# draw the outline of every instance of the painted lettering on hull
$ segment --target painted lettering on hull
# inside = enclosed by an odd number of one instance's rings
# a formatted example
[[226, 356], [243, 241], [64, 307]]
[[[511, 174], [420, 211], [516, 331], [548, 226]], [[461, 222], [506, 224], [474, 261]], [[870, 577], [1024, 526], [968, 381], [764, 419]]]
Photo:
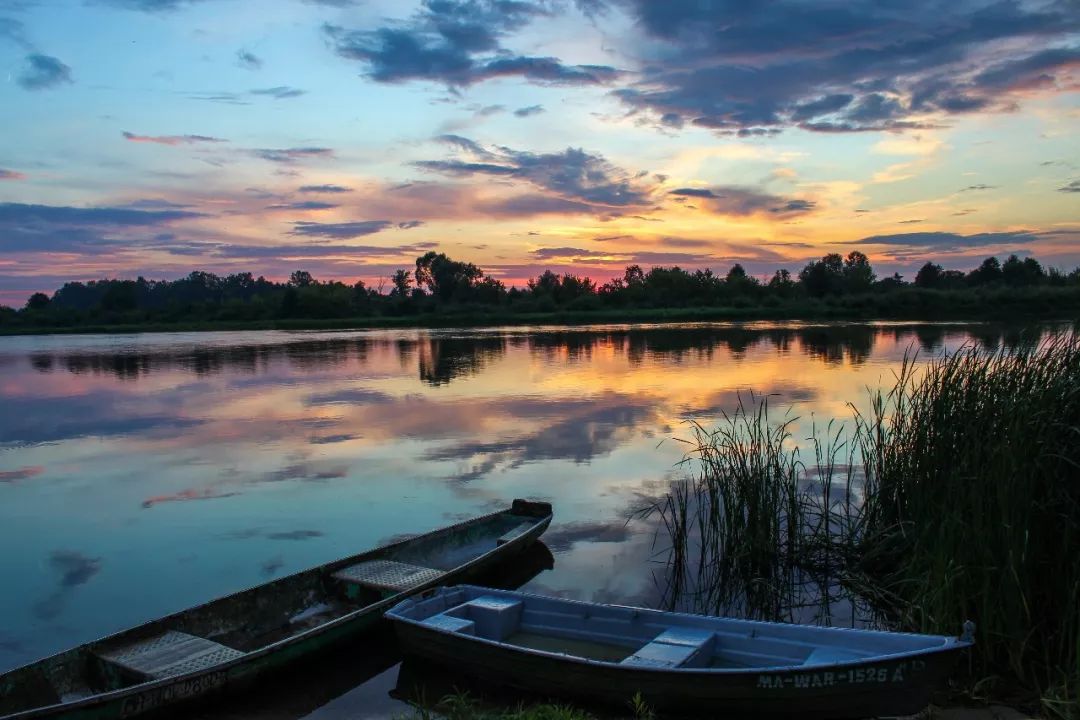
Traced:
[[868, 684], [882, 684], [905, 683], [913, 674], [925, 669], [925, 661], [915, 660], [893, 666], [852, 668], [844, 670], [826, 670], [811, 672], [776, 674], [762, 674], [757, 677], [757, 689], [813, 689], [840, 686], [854, 686]]
[[181, 682], [161, 687], [127, 698], [123, 701], [119, 717], [131, 717], [180, 700], [200, 695], [225, 684], [227, 672], [223, 671], [217, 671], [186, 680]]

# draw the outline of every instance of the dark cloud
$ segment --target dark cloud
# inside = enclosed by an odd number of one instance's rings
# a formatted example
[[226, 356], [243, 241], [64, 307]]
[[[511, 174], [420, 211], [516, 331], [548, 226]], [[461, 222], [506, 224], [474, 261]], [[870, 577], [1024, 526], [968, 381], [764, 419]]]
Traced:
[[598, 211], [594, 206], [584, 203], [558, 197], [536, 194], [524, 194], [506, 198], [480, 201], [474, 206], [474, 210], [484, 215], [495, 217], [531, 217], [555, 214], [594, 214]]
[[300, 160], [323, 158], [330, 158], [334, 156], [334, 152], [331, 148], [317, 147], [297, 147], [281, 149], [255, 149], [250, 152], [255, 156], [272, 162], [283, 163], [294, 163]]
[[25, 32], [25, 27], [22, 22], [8, 17], [0, 17], [0, 39], [5, 39], [12, 42], [26, 51], [33, 51], [33, 46], [28, 39]]
[[98, 0], [100, 2], [124, 9], [146, 12], [167, 12], [176, 10], [186, 5], [194, 4], [206, 0]]
[[322, 223], [302, 221], [294, 223], [294, 228], [289, 234], [298, 236], [319, 237], [339, 239], [347, 239], [374, 234], [393, 227], [394, 223], [388, 220], [370, 220], [339, 223]]
[[498, 77], [517, 76], [543, 84], [562, 85], [588, 85], [608, 83], [620, 74], [613, 67], [590, 65], [565, 65], [558, 58], [516, 55], [502, 47], [502, 39], [508, 34], [522, 28], [535, 18], [553, 14], [551, 3], [520, 0], [424, 0], [421, 9], [407, 21], [370, 30], [351, 30], [331, 25], [324, 25], [324, 31], [339, 55], [364, 63], [369, 77], [378, 82], [395, 83], [417, 80], [435, 81], [454, 87], [462, 87]]
[[789, 217], [811, 213], [817, 205], [810, 200], [777, 196], [757, 189], [739, 186], [718, 186], [711, 188], [681, 188], [673, 190], [668, 194], [678, 197], [693, 197], [699, 199], [699, 204], [715, 214], [745, 216], [759, 214], [781, 217]]
[[295, 530], [288, 531], [268, 533], [264, 536], [268, 539], [277, 540], [302, 541], [321, 537], [325, 536], [323, 532], [314, 530]]
[[525, 107], [519, 108], [512, 113], [517, 117], [522, 118], [536, 115], [546, 112], [542, 105], [532, 105]]
[[261, 58], [250, 52], [244, 49], [239, 49], [236, 54], [236, 62], [240, 67], [251, 70], [258, 70], [263, 66], [263, 62]]
[[288, 86], [276, 86], [271, 88], [255, 89], [249, 91], [251, 95], [269, 96], [275, 99], [288, 99], [298, 97], [307, 94], [305, 90]]
[[91, 558], [77, 551], [67, 550], [52, 551], [49, 557], [49, 565], [52, 570], [60, 575], [58, 586], [51, 594], [34, 605], [34, 612], [37, 617], [46, 620], [51, 620], [63, 612], [70, 593], [76, 588], [87, 583], [101, 571], [101, 558]]
[[1059, 192], [1070, 193], [1080, 193], [1080, 180], [1073, 180], [1058, 189]]
[[1035, 234], [1025, 231], [1010, 231], [1006, 232], [991, 232], [966, 235], [947, 232], [921, 232], [890, 234], [871, 236], [855, 242], [860, 245], [882, 245], [908, 249], [944, 252], [952, 252], [972, 248], [1012, 244], [1023, 244], [1035, 242], [1038, 238]]
[[336, 194], [352, 192], [352, 188], [331, 184], [325, 184], [321, 185], [308, 185], [302, 186], [297, 190], [302, 193], [315, 193]]
[[397, 223], [397, 227], [400, 229], [413, 229], [421, 226], [425, 224], [423, 221], [417, 220], [406, 221]]
[[[142, 230], [167, 225], [172, 222], [204, 216], [200, 213], [178, 209], [145, 210], [128, 207], [99, 207], [85, 208], [7, 203], [0, 203], [0, 253], [47, 252], [76, 252], [93, 254], [134, 244], [114, 234], [128, 230]], [[142, 238], [142, 242], [149, 242], [150, 238]]]
[[533, 153], [500, 146], [488, 149], [471, 140], [457, 136], [440, 136], [442, 140], [460, 149], [466, 157], [461, 159], [416, 162], [417, 167], [453, 176], [486, 175], [510, 178], [525, 181], [543, 190], [551, 192], [563, 200], [592, 206], [598, 210], [608, 211], [614, 207], [643, 206], [649, 203], [652, 188], [642, 182], [640, 173], [633, 175], [607, 161], [604, 157], [573, 148], [556, 153]]
[[324, 202], [314, 201], [303, 201], [277, 204], [267, 206], [267, 209], [280, 210], [321, 210], [337, 208], [339, 205]]
[[73, 82], [71, 68], [55, 57], [32, 52], [25, 57], [26, 66], [17, 78], [18, 84], [25, 89], [34, 91], [52, 88], [62, 84]]
[[133, 142], [144, 143], [149, 143], [173, 146], [189, 144], [210, 143], [218, 143], [227, 142], [227, 140], [210, 136], [198, 135], [184, 135], [156, 136], [140, 135], [125, 131], [121, 133], [125, 139]]
[[706, 188], [679, 188], [671, 191], [669, 194], [677, 196], [683, 196], [703, 198], [714, 198], [718, 196], [711, 190]]
[[1069, 2], [1025, 4], [1012, 0], [983, 0], [951, 5], [925, 0], [899, 4], [860, 0], [828, 4], [784, 0], [749, 4], [728, 0], [703, 3], [696, 0], [612, 0], [608, 4], [624, 8], [653, 43], [636, 46], [646, 62], [637, 82], [614, 93], [632, 110], [646, 114], [662, 126], [679, 128], [686, 123], [728, 134], [763, 134], [793, 126], [820, 132], [850, 132], [915, 128], [935, 124], [922, 118], [980, 111], [1014, 110], [1021, 93], [1035, 88], [1066, 91], [1080, 51], [1073, 40], [1080, 18]]
[[994, 185], [980, 184], [976, 184], [961, 189], [960, 192], [977, 191], [988, 190], [998, 188]]
[[0, 180], [20, 180], [25, 179], [26, 175], [23, 173], [11, 170], [0, 168]]

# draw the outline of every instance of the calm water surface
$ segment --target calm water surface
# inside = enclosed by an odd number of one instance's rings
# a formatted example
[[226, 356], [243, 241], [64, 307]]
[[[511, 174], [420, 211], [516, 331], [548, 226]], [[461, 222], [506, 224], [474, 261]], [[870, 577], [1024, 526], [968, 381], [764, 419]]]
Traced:
[[[0, 671], [193, 604], [382, 543], [393, 536], [426, 530], [502, 506], [516, 496], [552, 501], [557, 518], [544, 538], [556, 561], [525, 589], [584, 599], [650, 605], [658, 600], [653, 526], [626, 517], [664, 491], [686, 449], [690, 418], [707, 423], [751, 391], [773, 395], [771, 404], [799, 416], [795, 437], [808, 436], [811, 422], [850, 417], [847, 402], [863, 402], [867, 388], [889, 383], [907, 351], [925, 357], [967, 343], [1015, 342], [1019, 332], [988, 325], [699, 325], [508, 328], [460, 331], [264, 332], [15, 337], [0, 338], [0, 643]], [[346, 692], [311, 716], [325, 718], [400, 712], [386, 694], [397, 678], [393, 667], [355, 690]]]

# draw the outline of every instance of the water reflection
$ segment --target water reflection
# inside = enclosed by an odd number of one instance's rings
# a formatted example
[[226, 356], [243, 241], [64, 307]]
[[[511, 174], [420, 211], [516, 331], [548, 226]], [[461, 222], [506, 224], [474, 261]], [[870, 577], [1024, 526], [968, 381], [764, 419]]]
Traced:
[[860, 402], [866, 388], [889, 382], [907, 352], [931, 354], [972, 342], [995, 347], [1026, 341], [1032, 332], [1000, 326], [885, 324], [849, 326], [760, 323], [434, 331], [402, 330], [342, 333], [228, 333], [0, 338], [0, 566], [16, 591], [0, 595], [0, 670], [203, 601], [368, 548], [391, 536], [425, 531], [526, 496], [553, 502], [556, 520], [547, 534], [559, 566], [528, 583], [531, 590], [584, 599], [643, 605], [659, 603], [653, 525], [625, 518], [666, 490], [684, 453], [688, 419], [708, 424], [750, 392], [767, 394], [780, 415], [790, 406], [795, 440], [810, 436], [810, 425], [849, 416], [848, 402]]
[[125, 380], [134, 380], [159, 372], [182, 369], [202, 377], [231, 371], [258, 375], [282, 361], [292, 370], [315, 373], [351, 364], [365, 366], [373, 349], [393, 348], [402, 367], [416, 367], [419, 379], [434, 387], [479, 373], [513, 349], [525, 349], [534, 358], [548, 362], [588, 362], [598, 349], [609, 349], [626, 357], [631, 366], [639, 366], [653, 357], [677, 363], [690, 359], [711, 359], [718, 351], [738, 360], [754, 349], [764, 345], [781, 353], [800, 352], [827, 363], [864, 364], [882, 339], [926, 352], [939, 352], [948, 337], [962, 334], [984, 348], [1012, 347], [1032, 339], [1031, 327], [984, 324], [967, 325], [947, 324], [783, 325], [699, 325], [538, 330], [505, 329], [500, 331], [420, 332], [414, 337], [393, 337], [388, 333], [366, 337], [332, 338], [252, 345], [222, 345], [203, 347], [165, 345], [144, 349], [32, 352], [25, 359], [39, 373], [106, 374]]

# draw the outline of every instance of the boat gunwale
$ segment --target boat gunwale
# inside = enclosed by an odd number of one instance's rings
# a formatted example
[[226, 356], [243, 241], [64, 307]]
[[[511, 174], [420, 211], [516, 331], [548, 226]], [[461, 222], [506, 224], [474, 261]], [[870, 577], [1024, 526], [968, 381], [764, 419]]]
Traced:
[[839, 633], [857, 633], [938, 639], [944, 641], [941, 646], [884, 654], [849, 660], [808, 664], [801, 663], [792, 665], [724, 668], [657, 667], [645, 665], [622, 666], [620, 662], [604, 661], [539, 649], [534, 649], [473, 635], [466, 635], [442, 628], [426, 625], [422, 621], [398, 615], [398, 608], [416, 602], [411, 598], [405, 598], [387, 612], [386, 617], [394, 622], [399, 622], [424, 631], [530, 655], [538, 655], [561, 661], [584, 665], [620, 669], [633, 672], [696, 674], [705, 677], [720, 675], [780, 674], [803, 670], [810, 671], [838, 668], [849, 668], [958, 651], [974, 646], [974, 641], [966, 641], [954, 636], [840, 627], [821, 627], [802, 624], [695, 614], [547, 596], [531, 593], [491, 589], [465, 584], [440, 589], [443, 590], [474, 590], [503, 596], [533, 598], [589, 607], [609, 607], [696, 620], [726, 620], [740, 623], [787, 627], [802, 627]]
[[[364, 615], [406, 600], [411, 596], [438, 587], [443, 576], [361, 607], [348, 613], [214, 666], [178, 675], [155, 679], [134, 685], [91, 695], [73, 701], [35, 707], [0, 716], [0, 720], [17, 720], [48, 716], [52, 713], [74, 711], [109, 702], [213, 673], [227, 671], [233, 668], [262, 658], [286, 647], [322, 634]], [[307, 568], [266, 583], [255, 585], [143, 623], [62, 651], [1, 673], [0, 677], [37, 665], [71, 652], [106, 643], [147, 626], [168, 621], [217, 603], [283, 582], [305, 574], [321, 570], [332, 571], [338, 566], [346, 566], [369, 556], [423, 540], [464, 529], [504, 515], [514, 515], [511, 507], [469, 519], [364, 551], [355, 555]], [[543, 515], [529, 516], [534, 522], [528, 531], [446, 572], [447, 575], [459, 574], [491, 557], [537, 539], [553, 520], [553, 511]]]

